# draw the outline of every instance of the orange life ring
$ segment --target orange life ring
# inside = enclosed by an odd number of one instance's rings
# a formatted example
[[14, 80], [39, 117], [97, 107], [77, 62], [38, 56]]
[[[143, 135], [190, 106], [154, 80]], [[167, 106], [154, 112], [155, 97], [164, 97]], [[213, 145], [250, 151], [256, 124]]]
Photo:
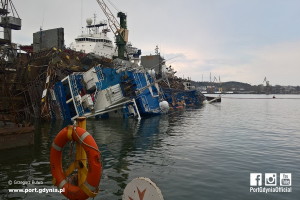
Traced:
[[[100, 158], [101, 156], [96, 143], [92, 136], [88, 132], [82, 128], [73, 126], [68, 126], [61, 130], [55, 138], [52, 144], [50, 154], [50, 158], [51, 172], [53, 176], [53, 182], [59, 189], [63, 189], [65, 190], [61, 193], [69, 199], [74, 200], [79, 200], [86, 199], [90, 197], [95, 197], [97, 194], [100, 181], [102, 173], [102, 166], [100, 162]], [[87, 156], [88, 168], [86, 168], [86, 179], [81, 185], [77, 186], [72, 184], [67, 181], [67, 175], [64, 171], [62, 167], [62, 150], [65, 145], [71, 140], [75, 141], [80, 144], [81, 144]], [[82, 167], [82, 164], [78, 164]]]

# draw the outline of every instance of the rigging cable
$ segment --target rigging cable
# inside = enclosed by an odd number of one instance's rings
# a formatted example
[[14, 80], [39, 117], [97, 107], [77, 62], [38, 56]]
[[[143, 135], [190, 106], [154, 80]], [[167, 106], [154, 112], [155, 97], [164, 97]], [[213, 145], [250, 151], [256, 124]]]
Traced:
[[116, 6], [114, 3], [109, 0], [107, 0], [110, 5], [118, 12], [120, 12], [120, 11]]

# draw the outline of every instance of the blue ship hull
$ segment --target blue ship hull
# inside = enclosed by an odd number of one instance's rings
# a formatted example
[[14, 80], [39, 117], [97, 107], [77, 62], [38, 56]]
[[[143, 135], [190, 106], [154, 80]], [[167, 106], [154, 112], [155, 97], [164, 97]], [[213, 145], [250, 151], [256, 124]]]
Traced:
[[92, 117], [111, 117], [116, 116], [126, 118], [131, 117], [140, 118], [144, 116], [158, 115], [167, 111], [166, 108], [162, 109], [160, 105], [162, 101], [166, 104], [162, 95], [160, 88], [153, 78], [147, 73], [137, 69], [124, 70], [121, 68], [107, 68], [100, 66], [96, 66], [86, 72], [74, 73], [66, 77], [55, 84], [53, 90], [54, 95], [52, 104], [59, 107], [59, 112], [51, 112], [52, 119], [58, 118], [58, 114], [63, 120], [73, 120], [79, 116]]
[[181, 90], [169, 88], [162, 88], [162, 90], [164, 93], [166, 101], [169, 103], [171, 109], [180, 109], [185, 107], [190, 108], [194, 108], [203, 105], [203, 101], [205, 100], [205, 96], [200, 92], [196, 90]]

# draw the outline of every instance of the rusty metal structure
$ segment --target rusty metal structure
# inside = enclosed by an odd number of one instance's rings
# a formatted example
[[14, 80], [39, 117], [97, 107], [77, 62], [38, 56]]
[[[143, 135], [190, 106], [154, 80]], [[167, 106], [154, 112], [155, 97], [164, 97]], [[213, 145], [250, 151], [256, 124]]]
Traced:
[[18, 90], [20, 76], [22, 76], [22, 73], [17, 73], [18, 67], [13, 64], [22, 60], [17, 58], [16, 47], [17, 46], [11, 43], [11, 30], [21, 30], [21, 20], [11, 0], [1, 0], [0, 15], [0, 25], [3, 29], [3, 38], [0, 39], [0, 92], [1, 96], [0, 111], [0, 119], [5, 122], [10, 121], [18, 122], [17, 118], [18, 118], [16, 110], [18, 106], [16, 102], [23, 101], [18, 97], [13, 95], [11, 90]]
[[67, 49], [63, 50], [54, 48], [53, 48], [35, 53], [17, 53], [12, 61], [8, 62], [3, 59], [1, 60], [0, 73], [0, 93], [1, 97], [0, 110], [0, 121], [11, 121], [17, 123], [21, 123], [30, 121], [34, 118], [40, 117], [44, 119], [50, 119], [51, 112], [55, 112], [55, 110], [49, 110], [50, 107], [55, 109], [55, 106], [48, 106], [51, 104], [50, 95], [43, 95], [43, 91], [51, 86], [56, 82], [61, 80], [64, 77], [74, 72], [79, 72], [87, 71], [89, 67], [101, 63], [108, 65], [112, 60], [97, 57], [93, 55], [85, 54]]

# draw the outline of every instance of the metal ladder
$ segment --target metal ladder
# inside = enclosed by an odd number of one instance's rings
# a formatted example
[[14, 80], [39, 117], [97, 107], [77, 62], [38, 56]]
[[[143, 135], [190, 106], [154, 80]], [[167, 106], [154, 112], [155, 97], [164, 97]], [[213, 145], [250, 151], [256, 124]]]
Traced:
[[70, 80], [70, 84], [71, 83], [70, 87], [72, 91], [73, 97], [73, 102], [74, 102], [76, 107], [77, 113], [79, 116], [83, 116], [84, 114], [84, 109], [81, 103], [82, 102], [77, 101], [75, 97], [79, 95], [80, 96], [79, 92], [78, 91], [78, 87], [76, 83], [76, 78], [75, 76], [77, 75], [71, 75], [69, 76]]

